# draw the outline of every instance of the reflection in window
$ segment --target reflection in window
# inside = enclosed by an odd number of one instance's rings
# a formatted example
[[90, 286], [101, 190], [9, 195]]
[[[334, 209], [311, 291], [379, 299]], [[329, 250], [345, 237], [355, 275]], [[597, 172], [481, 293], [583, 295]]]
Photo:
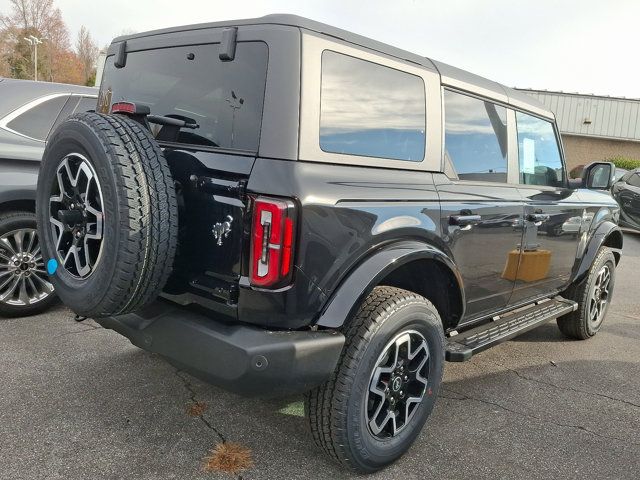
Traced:
[[424, 84], [421, 78], [407, 73], [366, 61], [329, 51], [324, 51], [322, 58], [321, 113], [320, 124], [320, 147], [326, 152], [414, 161], [423, 161], [425, 149], [425, 95]]
[[67, 95], [54, 98], [43, 102], [23, 113], [7, 124], [7, 127], [17, 132], [37, 140], [46, 140], [56, 119], [69, 97]]
[[259, 142], [268, 58], [268, 46], [262, 42], [239, 42], [236, 48], [235, 60], [227, 62], [220, 60], [218, 44], [164, 48], [128, 53], [126, 68], [115, 69], [113, 56], [109, 57], [105, 67], [105, 80], [100, 93], [112, 102], [127, 101], [149, 106], [152, 114], [180, 119], [199, 126], [195, 129], [183, 128], [178, 131], [173, 127], [154, 124], [152, 130], [158, 140], [222, 148], [257, 151]]
[[516, 112], [519, 166], [520, 170], [520, 183], [531, 185], [541, 185], [562, 187], [564, 183], [564, 171], [556, 136], [551, 122], [520, 112]]
[[629, 178], [627, 181], [628, 184], [635, 187], [640, 187], [640, 174], [636, 173], [629, 177]]
[[498, 182], [507, 182], [507, 144], [506, 109], [489, 102], [449, 91], [445, 91], [444, 97], [445, 109], [445, 157], [447, 161], [451, 162], [460, 180], [467, 180]]

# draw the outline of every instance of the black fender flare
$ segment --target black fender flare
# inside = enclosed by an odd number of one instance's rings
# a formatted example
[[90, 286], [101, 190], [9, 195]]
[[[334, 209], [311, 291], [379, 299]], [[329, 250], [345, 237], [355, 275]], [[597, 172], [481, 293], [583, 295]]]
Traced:
[[616, 256], [616, 261], [621, 257], [623, 237], [620, 228], [614, 223], [610, 221], [605, 221], [599, 225], [591, 236], [583, 252], [581, 260], [576, 270], [573, 282], [578, 283], [584, 279], [592, 264], [598, 252], [601, 247], [611, 235], [619, 235], [620, 239], [619, 243], [619, 247], [610, 247]]
[[451, 258], [443, 251], [429, 244], [416, 241], [405, 241], [389, 245], [378, 250], [354, 268], [333, 293], [323, 309], [315, 325], [328, 328], [337, 328], [341, 327], [363, 300], [384, 277], [401, 266], [416, 260], [434, 260], [440, 262], [452, 272], [457, 281], [461, 297], [461, 311], [464, 311], [465, 301], [462, 277], [457, 267]]

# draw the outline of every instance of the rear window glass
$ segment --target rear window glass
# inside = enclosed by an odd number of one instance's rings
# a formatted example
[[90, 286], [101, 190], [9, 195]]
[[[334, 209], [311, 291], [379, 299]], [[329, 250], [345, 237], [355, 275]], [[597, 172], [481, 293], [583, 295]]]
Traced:
[[420, 77], [374, 63], [326, 50], [322, 57], [321, 108], [320, 129], [320, 147], [324, 152], [412, 161], [422, 161], [425, 153], [425, 122], [426, 115], [424, 82]]
[[[156, 137], [165, 141], [241, 150], [258, 151], [268, 58], [268, 46], [262, 42], [242, 42], [237, 45], [234, 61], [220, 61], [218, 44], [178, 47], [128, 53], [125, 68], [115, 69], [113, 55], [107, 61], [101, 95], [101, 105], [125, 101], [149, 106], [152, 115], [173, 117], [199, 125], [196, 129], [183, 128], [177, 133], [170, 127], [152, 125]], [[105, 103], [104, 95], [110, 96]]]
[[7, 124], [7, 127], [16, 132], [38, 140], [45, 140], [49, 134], [55, 121], [69, 97], [64, 95], [43, 102], [26, 111]]

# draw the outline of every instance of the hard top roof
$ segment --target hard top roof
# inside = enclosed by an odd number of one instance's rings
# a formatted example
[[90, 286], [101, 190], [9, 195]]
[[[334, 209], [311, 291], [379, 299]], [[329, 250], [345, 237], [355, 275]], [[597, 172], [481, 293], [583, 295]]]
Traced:
[[180, 32], [214, 28], [231, 27], [237, 27], [249, 25], [276, 25], [296, 27], [347, 42], [440, 72], [442, 84], [470, 91], [480, 92], [490, 97], [511, 105], [528, 110], [548, 118], [554, 118], [554, 114], [543, 104], [535, 99], [523, 93], [495, 82], [463, 70], [410, 52], [351, 32], [300, 16], [288, 14], [272, 14], [257, 18], [205, 23], [167, 28], [118, 37], [111, 43], [115, 43], [133, 39]]

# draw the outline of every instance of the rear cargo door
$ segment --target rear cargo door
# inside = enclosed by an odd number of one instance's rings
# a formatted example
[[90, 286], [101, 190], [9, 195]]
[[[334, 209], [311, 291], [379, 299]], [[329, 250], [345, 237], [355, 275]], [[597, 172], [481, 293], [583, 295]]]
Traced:
[[238, 283], [244, 264], [243, 254], [246, 240], [245, 227], [248, 200], [245, 194], [247, 180], [254, 161], [254, 157], [206, 152], [193, 152], [174, 148], [164, 150], [178, 188], [179, 202], [179, 239], [173, 277], [167, 287], [169, 293], [178, 294], [191, 293], [227, 303], [235, 303]]
[[[173, 295], [200, 296], [196, 301], [202, 303], [200, 297], [227, 304], [235, 303], [238, 283], [244, 267], [243, 253], [246, 247], [245, 216], [247, 205], [245, 186], [258, 150], [260, 136], [268, 60], [268, 45], [261, 41], [237, 42], [233, 59], [221, 60], [221, 45], [217, 43], [167, 47], [169, 40], [153, 37], [164, 48], [151, 48], [151, 40], [127, 40], [126, 64], [117, 69], [114, 55], [107, 58], [99, 102], [100, 110], [107, 111], [115, 102], [131, 102], [149, 107], [152, 132], [164, 150], [176, 182], [179, 206], [179, 242], [173, 275], [164, 291]], [[182, 127], [159, 121], [157, 117], [182, 121]]]

